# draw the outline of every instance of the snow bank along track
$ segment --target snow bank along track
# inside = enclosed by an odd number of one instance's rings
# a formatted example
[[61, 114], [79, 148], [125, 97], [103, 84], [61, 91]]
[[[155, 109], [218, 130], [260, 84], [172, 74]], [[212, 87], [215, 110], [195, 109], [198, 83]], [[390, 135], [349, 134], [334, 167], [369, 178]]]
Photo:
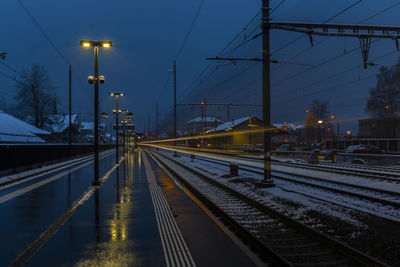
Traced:
[[[382, 189], [365, 186], [357, 184], [352, 184], [345, 182], [337, 181], [330, 179], [321, 178], [314, 176], [304, 175], [286, 171], [276, 170], [272, 170], [273, 178], [316, 188], [348, 196], [357, 198], [398, 208], [400, 208], [400, 193]], [[249, 166], [238, 164], [240, 170], [252, 173], [263, 175], [263, 170], [259, 167]], [[224, 166], [229, 168], [229, 163], [219, 160], [210, 159], [203, 156], [196, 156], [196, 159]], [[183, 151], [182, 155], [189, 157], [190, 155]]]
[[336, 240], [314, 230], [268, 207], [245, 195], [204, 175], [193, 169], [160, 153], [151, 151], [152, 156], [157, 160], [218, 217], [255, 252], [266, 262], [281, 266], [366, 266], [385, 266], [385, 264]]
[[[400, 183], [400, 171], [398, 167], [391, 167], [385, 166], [381, 167], [370, 165], [344, 164], [346, 163], [333, 164], [327, 163], [313, 164], [297, 162], [281, 162], [281, 161], [272, 159], [272, 164], [297, 168], [316, 170], [327, 172], [335, 173], [343, 175], [355, 176], [365, 178], [383, 180]], [[257, 157], [242, 155], [237, 155], [229, 153], [191, 149], [184, 147], [162, 146], [158, 146], [161, 148], [176, 150], [186, 151], [187, 153], [194, 152], [202, 153], [207, 154], [212, 154], [244, 160], [249, 160], [257, 162], [263, 162], [263, 159]], [[288, 158], [289, 161], [293, 159]]]
[[[366, 168], [362, 168], [358, 166], [342, 166], [340, 165], [336, 166], [328, 164], [324, 164], [324, 163], [317, 165], [308, 164], [304, 163], [300, 163], [280, 162], [274, 161], [273, 164], [301, 168], [328, 172], [340, 174], [344, 175], [348, 175], [366, 178], [372, 179], [385, 180], [400, 183], [400, 173], [396, 172], [393, 170], [384, 167], [384, 171], [378, 171], [376, 168], [372, 169]], [[258, 161], [263, 161], [260, 159], [255, 159]]]

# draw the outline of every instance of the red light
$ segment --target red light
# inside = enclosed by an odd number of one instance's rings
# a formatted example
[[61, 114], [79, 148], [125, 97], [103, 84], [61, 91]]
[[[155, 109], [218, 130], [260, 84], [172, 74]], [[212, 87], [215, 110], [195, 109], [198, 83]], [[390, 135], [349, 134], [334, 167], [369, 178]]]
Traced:
[[143, 135], [147, 136], [148, 135], [147, 132]]

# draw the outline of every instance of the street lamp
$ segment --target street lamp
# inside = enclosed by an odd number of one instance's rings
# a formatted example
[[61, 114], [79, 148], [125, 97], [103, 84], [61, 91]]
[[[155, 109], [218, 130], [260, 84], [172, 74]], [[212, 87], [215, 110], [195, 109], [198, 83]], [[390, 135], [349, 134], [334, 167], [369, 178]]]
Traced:
[[[112, 123], [110, 119], [109, 123], [109, 132], [110, 136], [109, 139], [109, 143], [112, 144]], [[107, 112], [102, 112], [101, 115], [102, 118], [108, 119], [112, 118], [108, 116]]]
[[123, 153], [125, 157], [126, 149], [126, 138], [125, 133], [126, 135], [126, 129], [128, 122], [128, 120], [132, 118], [133, 116], [132, 112], [128, 112], [130, 111], [126, 109], [121, 110], [123, 117], [121, 123], [122, 124], [124, 125], [123, 134]]
[[105, 83], [105, 80], [104, 76], [99, 76], [98, 71], [98, 54], [99, 46], [105, 48], [109, 48], [113, 45], [111, 41], [101, 41], [81, 40], [80, 43], [82, 47], [87, 48], [94, 47], [94, 76], [89, 76], [88, 79], [89, 84], [94, 84], [94, 143], [94, 161], [95, 159], [94, 168], [94, 173], [95, 177], [92, 185], [98, 185], [100, 184], [98, 180], [99, 178], [99, 170], [98, 166], [99, 161], [98, 130], [98, 117], [99, 113], [98, 108], [98, 83]]
[[116, 109], [112, 111], [116, 114], [116, 165], [118, 162], [118, 119], [119, 121], [118, 116], [120, 112], [118, 108], [118, 100], [119, 96], [123, 96], [126, 94], [119, 92], [113, 92], [108, 94], [111, 96], [114, 96], [116, 101]]
[[319, 137], [318, 135], [319, 139], [318, 137], [318, 142], [320, 145], [322, 140], [321, 135], [321, 126], [323, 122], [323, 120], [318, 120], [318, 127]]

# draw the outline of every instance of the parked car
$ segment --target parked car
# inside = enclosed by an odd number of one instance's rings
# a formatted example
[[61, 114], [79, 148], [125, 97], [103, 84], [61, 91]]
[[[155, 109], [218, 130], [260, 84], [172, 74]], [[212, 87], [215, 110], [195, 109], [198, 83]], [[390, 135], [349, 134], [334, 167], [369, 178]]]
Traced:
[[353, 145], [355, 146], [350, 146], [346, 148], [345, 152], [348, 153], [355, 153], [372, 154], [383, 154], [386, 152], [383, 150], [381, 150], [376, 147], [377, 146], [369, 145]]

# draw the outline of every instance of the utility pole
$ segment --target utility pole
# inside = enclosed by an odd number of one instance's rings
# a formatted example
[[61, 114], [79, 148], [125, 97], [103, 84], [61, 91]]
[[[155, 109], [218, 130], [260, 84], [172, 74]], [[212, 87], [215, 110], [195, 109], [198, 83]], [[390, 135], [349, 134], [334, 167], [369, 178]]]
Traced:
[[98, 70], [98, 51], [99, 47], [98, 46], [94, 46], [94, 77], [95, 75], [96, 79], [94, 82], [94, 104], [95, 102], [94, 109], [94, 162], [95, 162], [94, 166], [94, 170], [95, 178], [93, 184], [94, 185], [98, 185], [100, 184], [99, 179], [99, 151], [98, 124], [98, 120], [99, 120], [98, 116], [99, 111], [98, 86], [99, 82], [98, 77], [99, 77]]
[[206, 132], [207, 115], [206, 112], [206, 99], [204, 96], [202, 103], [201, 101], [202, 107], [202, 112], [203, 128], [203, 134], [207, 133]]
[[72, 141], [72, 128], [71, 116], [72, 118], [71, 107], [72, 97], [71, 88], [72, 84], [71, 83], [71, 65], [69, 65], [69, 144], [71, 147]]
[[176, 79], [176, 61], [174, 61], [174, 67], [173, 71], [174, 75], [174, 135], [173, 135], [175, 140], [177, 137], [177, 124], [176, 117], [177, 119], [176, 110], [176, 105], [177, 107], [176, 98], [176, 88], [177, 84]]
[[271, 124], [271, 117], [270, 94], [270, 23], [269, 25], [270, 18], [269, 14], [270, 10], [269, 5], [269, 0], [262, 0], [262, 62], [263, 66], [262, 73], [262, 83], [263, 115], [264, 137], [263, 135], [264, 157], [264, 182], [271, 182], [271, 137], [270, 133], [269, 128]]
[[158, 103], [156, 103], [156, 137], [158, 140], [159, 134], [159, 130], [158, 126], [159, 128], [158, 121]]
[[152, 135], [151, 124], [151, 120], [149, 115], [148, 118], [148, 128], [151, 135]]

